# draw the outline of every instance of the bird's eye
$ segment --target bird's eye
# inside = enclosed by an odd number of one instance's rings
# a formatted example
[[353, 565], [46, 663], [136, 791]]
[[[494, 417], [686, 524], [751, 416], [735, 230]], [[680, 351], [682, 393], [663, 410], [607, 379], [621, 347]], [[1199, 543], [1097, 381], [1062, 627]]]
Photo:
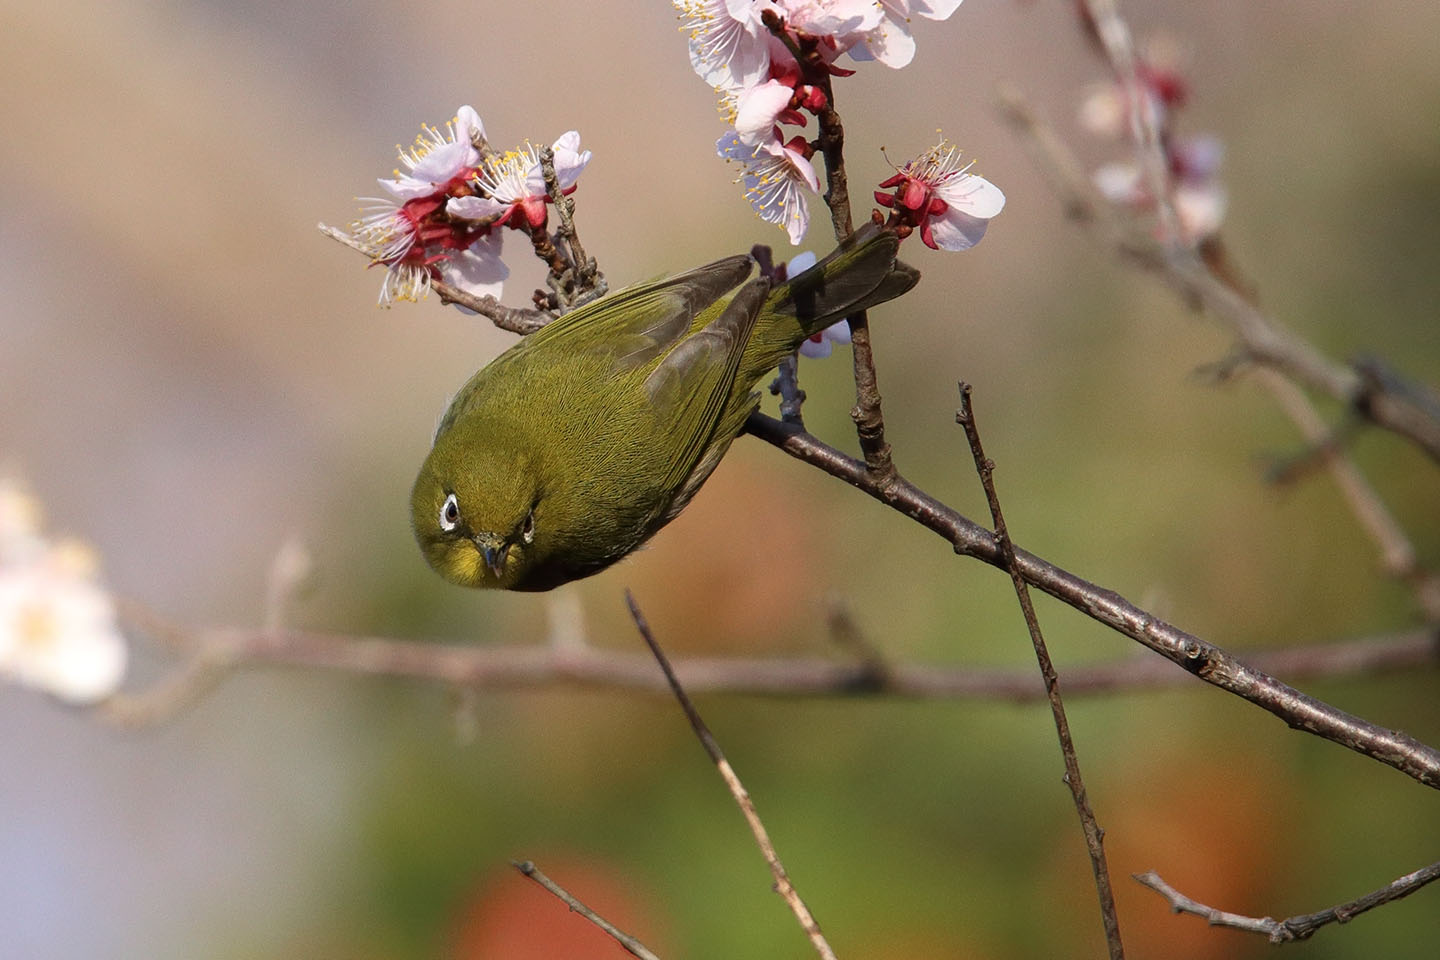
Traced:
[[533, 509], [526, 517], [521, 533], [524, 543], [528, 545], [533, 542], [535, 534], [534, 514]]
[[458, 526], [460, 515], [457, 499], [455, 493], [449, 493], [446, 498], [440, 510], [439, 521], [442, 531], [449, 533], [454, 531]]

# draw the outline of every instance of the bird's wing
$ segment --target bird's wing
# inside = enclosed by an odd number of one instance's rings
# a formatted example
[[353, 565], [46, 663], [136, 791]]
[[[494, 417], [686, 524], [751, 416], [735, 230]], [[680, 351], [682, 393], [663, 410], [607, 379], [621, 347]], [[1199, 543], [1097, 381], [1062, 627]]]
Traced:
[[[576, 358], [588, 354], [613, 376], [636, 372], [655, 362], [689, 334], [696, 318], [749, 275], [754, 261], [743, 255], [719, 260], [675, 276], [633, 285], [571, 312], [524, 339], [476, 373], [451, 400], [437, 428], [435, 439], [444, 434], [456, 421], [489, 399], [489, 391], [503, 368], [517, 362], [549, 365], [558, 357], [560, 367], [571, 368]], [[538, 354], [554, 351], [554, 357], [542, 359]]]
[[733, 296], [720, 314], [673, 347], [646, 377], [643, 384], [657, 422], [670, 438], [673, 451], [664, 481], [664, 490], [680, 491], [715, 441], [717, 428], [723, 418], [741, 360], [771, 285], [763, 278], [749, 282]]
[[688, 335], [695, 318], [748, 276], [754, 265], [748, 256], [734, 256], [708, 264], [679, 275], [628, 287], [565, 316], [527, 338], [527, 350], [536, 350], [563, 339], [567, 350], [581, 350], [613, 357], [619, 372], [638, 369], [649, 365]]

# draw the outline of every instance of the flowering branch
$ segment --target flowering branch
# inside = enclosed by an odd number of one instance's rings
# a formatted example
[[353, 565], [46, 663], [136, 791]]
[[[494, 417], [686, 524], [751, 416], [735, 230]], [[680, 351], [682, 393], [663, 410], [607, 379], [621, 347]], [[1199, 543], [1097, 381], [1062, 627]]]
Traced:
[[540, 165], [548, 196], [553, 199], [560, 222], [555, 235], [566, 247], [566, 268], [559, 273], [552, 271], [547, 280], [559, 301], [559, 306], [568, 311], [606, 294], [608, 287], [594, 259], [586, 255], [574, 223], [574, 200], [564, 190], [556, 170], [554, 149], [548, 147], [540, 149]]
[[1201, 903], [1181, 893], [1166, 882], [1154, 871], [1133, 875], [1135, 880], [1166, 898], [1173, 913], [1187, 913], [1202, 917], [1212, 926], [1222, 926], [1266, 936], [1271, 943], [1277, 944], [1307, 939], [1322, 927], [1332, 923], [1346, 923], [1360, 914], [1406, 896], [1440, 878], [1440, 861], [1394, 880], [1388, 885], [1354, 900], [1315, 913], [1295, 916], [1278, 921], [1269, 917], [1251, 917], [1219, 910]]
[[819, 956], [824, 960], [836, 960], [835, 955], [810, 911], [791, 882], [748, 793], [681, 684], [631, 594], [627, 589], [625, 596], [630, 613], [640, 634], [661, 668], [666, 680], [705, 750], [715, 765], [746, 821], [774, 878], [774, 889], [784, 900]]

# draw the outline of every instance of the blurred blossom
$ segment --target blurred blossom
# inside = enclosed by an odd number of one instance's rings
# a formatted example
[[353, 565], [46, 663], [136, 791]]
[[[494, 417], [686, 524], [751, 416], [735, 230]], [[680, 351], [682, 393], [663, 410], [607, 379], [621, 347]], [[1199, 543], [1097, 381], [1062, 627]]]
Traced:
[[[521, 219], [532, 230], [545, 225], [547, 218], [546, 203], [553, 200], [548, 194], [541, 168], [538, 148], [527, 142], [523, 147], [506, 153], [483, 167], [473, 181], [480, 193], [454, 197], [448, 201], [446, 209], [450, 216], [473, 220], [494, 219], [495, 226], [510, 225], [519, 228]], [[573, 193], [578, 177], [591, 159], [591, 151], [579, 151], [580, 135], [572, 130], [562, 135], [552, 146], [555, 170], [563, 194]]]
[[[1166, 156], [1169, 167], [1171, 202], [1176, 215], [1183, 242], [1193, 244], [1216, 234], [1222, 226], [1228, 199], [1223, 183], [1219, 180], [1219, 170], [1223, 155], [1223, 146], [1218, 139], [1210, 136], [1175, 139], [1166, 145]], [[1093, 183], [1110, 202], [1144, 211], [1154, 208], [1154, 200], [1137, 164], [1130, 162], [1104, 164], [1093, 173]]]
[[0, 674], [24, 685], [40, 689], [72, 704], [92, 703], [115, 693], [123, 677], [127, 656], [125, 643], [116, 626], [113, 599], [96, 583], [96, 559], [88, 548], [74, 541], [48, 542], [39, 536], [39, 508], [14, 481], [0, 481]]
[[26, 491], [19, 481], [10, 477], [0, 476], [0, 568], [24, 562], [36, 556], [43, 550], [44, 544], [40, 536], [41, 513], [38, 504]]
[[762, 220], [780, 225], [787, 233], [792, 244], [798, 244], [808, 228], [809, 220], [808, 205], [802, 186], [812, 191], [818, 191], [818, 180], [809, 159], [808, 147], [799, 136], [786, 145], [772, 140], [753, 147], [742, 142], [733, 130], [717, 140], [717, 152], [723, 158], [741, 163], [745, 169], [736, 182], [744, 185], [746, 198]]
[[1001, 212], [1005, 203], [1005, 194], [986, 179], [969, 173], [974, 161], [962, 162], [961, 150], [944, 140], [908, 163], [880, 185], [882, 189], [874, 194], [876, 202], [891, 210], [890, 221], [919, 231], [923, 242], [933, 249], [956, 251], [970, 249], [983, 238], [990, 220]]

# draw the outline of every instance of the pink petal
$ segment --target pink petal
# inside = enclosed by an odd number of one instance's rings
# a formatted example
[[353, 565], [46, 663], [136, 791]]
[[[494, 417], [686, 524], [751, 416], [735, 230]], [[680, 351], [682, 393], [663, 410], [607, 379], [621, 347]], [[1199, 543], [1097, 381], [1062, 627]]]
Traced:
[[1004, 207], [1005, 197], [1002, 191], [984, 178], [973, 175], [962, 175], [950, 179], [937, 186], [936, 193], [953, 208], [959, 208], [972, 217], [988, 219], [998, 215]]
[[755, 145], [772, 136], [773, 127], [779, 114], [787, 108], [794, 94], [794, 89], [777, 80], [769, 80], [762, 84], [742, 91], [737, 100], [735, 128], [742, 142]]
[[928, 221], [931, 236], [936, 246], [940, 249], [951, 251], [962, 251], [970, 248], [979, 243], [985, 234], [989, 220], [971, 216], [952, 207], [944, 217], [936, 217]]

